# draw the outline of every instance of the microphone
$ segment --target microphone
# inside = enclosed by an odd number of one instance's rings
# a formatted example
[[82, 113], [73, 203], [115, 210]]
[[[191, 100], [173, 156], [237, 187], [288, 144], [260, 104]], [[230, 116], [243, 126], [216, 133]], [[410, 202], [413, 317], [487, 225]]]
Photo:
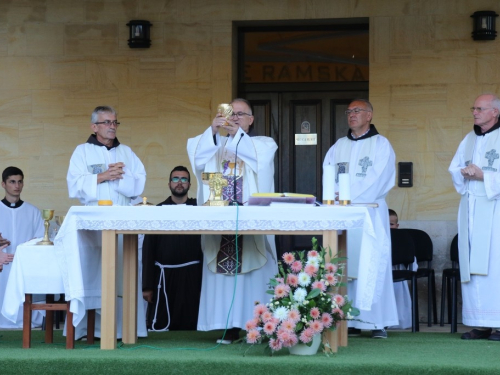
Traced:
[[233, 198], [230, 204], [235, 206], [242, 205], [242, 203], [237, 201], [236, 190], [236, 179], [237, 163], [238, 147], [240, 142], [244, 135], [244, 133], [240, 133], [240, 138], [237, 143], [235, 150], [235, 165], [233, 175]]

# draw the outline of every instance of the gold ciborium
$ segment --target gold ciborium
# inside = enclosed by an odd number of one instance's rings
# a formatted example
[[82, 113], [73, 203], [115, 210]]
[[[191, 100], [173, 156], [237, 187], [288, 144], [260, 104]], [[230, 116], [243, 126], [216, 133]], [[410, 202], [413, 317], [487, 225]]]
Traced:
[[42, 212], [42, 218], [44, 219], [44, 223], [45, 231], [42, 241], [38, 242], [37, 245], [53, 245], [53, 243], [49, 238], [49, 221], [53, 219], [54, 214], [54, 210], [52, 209], [43, 209]]
[[208, 185], [210, 190], [210, 194], [208, 200], [204, 204], [204, 206], [225, 206], [229, 205], [229, 202], [222, 199], [222, 190], [228, 183], [226, 179], [224, 179], [222, 173], [218, 172], [206, 172], [202, 174], [202, 178], [203, 184]]

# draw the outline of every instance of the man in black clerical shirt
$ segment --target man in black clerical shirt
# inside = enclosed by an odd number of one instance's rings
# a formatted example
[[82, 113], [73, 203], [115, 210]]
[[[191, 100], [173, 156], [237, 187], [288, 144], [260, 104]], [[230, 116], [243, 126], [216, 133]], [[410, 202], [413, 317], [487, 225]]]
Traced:
[[[202, 273], [202, 254], [200, 240], [200, 235], [146, 235], [144, 240], [142, 257], [143, 265], [143, 298], [148, 302], [147, 325], [149, 329], [155, 331], [178, 330], [196, 330], [197, 325]], [[169, 185], [172, 195], [157, 206], [168, 205], [197, 205], [196, 199], [187, 197], [190, 186], [190, 174], [185, 166], [177, 166], [170, 172]]]

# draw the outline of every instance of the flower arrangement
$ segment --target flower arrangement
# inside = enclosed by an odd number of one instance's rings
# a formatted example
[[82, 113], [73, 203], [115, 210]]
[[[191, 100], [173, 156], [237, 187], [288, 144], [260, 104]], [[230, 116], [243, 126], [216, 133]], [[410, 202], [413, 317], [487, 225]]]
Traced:
[[268, 304], [257, 303], [254, 309], [254, 318], [246, 323], [246, 339], [249, 344], [259, 343], [268, 338], [271, 352], [279, 351], [284, 347], [291, 347], [301, 343], [311, 346], [314, 335], [320, 334], [325, 330], [335, 330], [338, 323], [342, 320], [352, 319], [359, 314], [359, 310], [353, 307], [346, 295], [334, 294], [338, 287], [344, 285], [341, 281], [346, 264], [340, 262], [346, 258], [332, 257], [329, 248], [330, 262], [325, 261], [326, 250], [322, 248], [318, 249], [317, 239], [313, 238], [313, 250], [299, 252], [295, 255], [291, 253], [282, 254], [283, 262], [279, 267], [279, 272], [276, 277], [270, 280], [270, 290], [266, 291], [273, 296]]

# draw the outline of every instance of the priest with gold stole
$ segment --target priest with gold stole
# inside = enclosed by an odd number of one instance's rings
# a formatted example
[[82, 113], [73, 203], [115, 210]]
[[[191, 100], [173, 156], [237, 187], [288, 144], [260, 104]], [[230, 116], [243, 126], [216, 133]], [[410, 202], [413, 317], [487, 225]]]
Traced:
[[[255, 301], [267, 302], [268, 281], [277, 273], [276, 251], [273, 237], [270, 242], [266, 236], [238, 236], [237, 251], [235, 236], [207, 235], [202, 237], [202, 249], [204, 253], [202, 288], [198, 324], [198, 330], [204, 331], [220, 329], [228, 328], [225, 337], [217, 341], [226, 345], [239, 338], [239, 331], [252, 316]], [[253, 193], [274, 192], [274, 156], [278, 146], [272, 138], [262, 136], [250, 137], [249, 133], [254, 119], [250, 103], [244, 99], [234, 99], [231, 104], [232, 112], [225, 117], [222, 113], [218, 113], [212, 124], [203, 134], [188, 140], [187, 149], [190, 161], [198, 182], [197, 203], [201, 206], [209, 197], [208, 186], [202, 184], [202, 172], [221, 172], [228, 182], [228, 186], [224, 188], [223, 194], [225, 199], [246, 202]], [[237, 273], [237, 284], [233, 303], [233, 289]], [[227, 136], [220, 135], [219, 130], [227, 131]], [[228, 321], [228, 314], [232, 304], [232, 308]], [[238, 264], [236, 264], [236, 252], [238, 256]]]

